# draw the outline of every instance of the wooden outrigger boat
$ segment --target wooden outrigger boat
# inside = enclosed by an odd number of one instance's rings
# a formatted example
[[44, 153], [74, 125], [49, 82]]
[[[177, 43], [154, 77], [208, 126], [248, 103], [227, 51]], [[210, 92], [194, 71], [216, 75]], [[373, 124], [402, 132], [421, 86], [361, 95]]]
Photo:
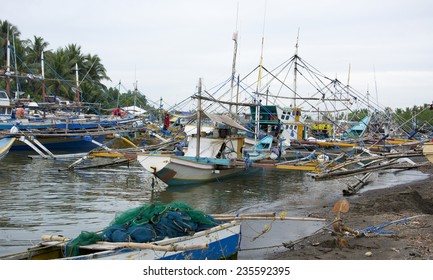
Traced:
[[240, 221], [231, 221], [191, 235], [166, 239], [152, 243], [118, 242], [100, 242], [93, 244], [80, 246], [80, 254], [76, 256], [68, 257], [64, 255], [65, 251], [65, 246], [69, 240], [61, 236], [43, 236], [41, 243], [34, 247], [30, 248], [24, 252], [3, 256], [0, 259], [7, 260], [50, 260], [54, 259], [71, 260], [180, 260], [226, 259], [235, 258], [239, 249], [240, 241]]
[[[144, 169], [156, 176], [168, 185], [176, 185], [195, 184], [218, 180], [241, 174], [245, 172], [244, 166], [236, 166], [236, 158], [231, 159], [225, 158], [218, 158], [216, 155], [226, 147], [234, 147], [233, 150], [236, 151], [243, 146], [237, 143], [244, 138], [228, 139], [211, 139], [203, 138], [199, 139], [192, 137], [185, 155], [179, 156], [171, 154], [153, 153], [137, 153], [137, 161], [142, 165]], [[201, 150], [199, 158], [193, 155], [196, 145]]]
[[198, 210], [194, 210], [191, 206], [178, 202], [166, 203], [156, 202], [151, 204], [146, 204], [117, 214], [109, 226], [98, 232], [92, 232], [82, 231], [80, 235], [73, 239], [57, 236], [43, 235], [41, 243], [23, 252], [0, 256], [2, 260], [50, 260], [54, 259], [71, 260], [160, 260], [167, 259], [182, 260], [227, 259], [236, 258], [240, 247], [241, 233], [241, 224], [239, 219], [223, 220], [217, 220], [210, 215]]

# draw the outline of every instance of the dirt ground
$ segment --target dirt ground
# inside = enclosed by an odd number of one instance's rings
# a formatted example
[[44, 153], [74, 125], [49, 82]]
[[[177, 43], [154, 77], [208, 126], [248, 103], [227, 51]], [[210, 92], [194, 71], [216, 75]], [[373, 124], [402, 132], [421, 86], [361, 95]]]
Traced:
[[[342, 222], [349, 230], [336, 231], [331, 223], [336, 219], [336, 214], [331, 211], [335, 204], [327, 206], [312, 213], [311, 216], [325, 218], [330, 222], [330, 227], [294, 244], [284, 252], [276, 254], [272, 259], [285, 260], [390, 260], [433, 260], [433, 164], [429, 164], [418, 169], [418, 170], [431, 175], [428, 179], [414, 182], [385, 189], [373, 190], [350, 196], [344, 197], [350, 205], [349, 211], [342, 216]], [[350, 233], [350, 229], [355, 229], [358, 233], [373, 226], [377, 227], [364, 234]], [[425, 158], [419, 158], [418, 162], [426, 162]]]

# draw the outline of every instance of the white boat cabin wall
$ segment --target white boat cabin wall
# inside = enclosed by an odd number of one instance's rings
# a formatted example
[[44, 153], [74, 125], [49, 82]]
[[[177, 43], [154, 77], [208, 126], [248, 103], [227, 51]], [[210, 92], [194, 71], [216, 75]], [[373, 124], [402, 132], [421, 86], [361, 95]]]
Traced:
[[[305, 125], [301, 122], [301, 108], [296, 108], [286, 107], [282, 108], [278, 106], [272, 105], [265, 105], [260, 107], [260, 113], [259, 122], [260, 130], [266, 134], [281, 138], [282, 137], [288, 146], [291, 140], [301, 140], [305, 139], [306, 135], [306, 129]], [[250, 107], [253, 125], [255, 125], [255, 115], [256, 109], [255, 105]]]
[[0, 118], [3, 119], [9, 119], [11, 116], [13, 108], [13, 106], [11, 106], [10, 100], [5, 90], [0, 90]]

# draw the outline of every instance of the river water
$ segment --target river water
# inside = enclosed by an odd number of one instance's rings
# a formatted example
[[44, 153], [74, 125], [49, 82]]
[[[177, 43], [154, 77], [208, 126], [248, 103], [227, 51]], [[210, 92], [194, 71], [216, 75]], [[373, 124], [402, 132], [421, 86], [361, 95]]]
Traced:
[[[353, 182], [353, 178], [325, 181], [314, 181], [307, 173], [299, 171], [284, 171], [265, 169], [243, 176], [220, 182], [177, 187], [167, 187], [161, 182], [152, 183], [152, 175], [146, 173], [137, 162], [130, 165], [70, 171], [60, 171], [77, 159], [30, 159], [24, 154], [11, 152], [0, 163], [0, 255], [18, 252], [38, 243], [43, 234], [55, 235], [59, 234], [72, 238], [78, 236], [81, 231], [98, 231], [109, 225], [116, 213], [154, 201], [168, 202], [177, 201], [186, 203], [197, 209], [210, 213], [248, 213], [287, 212], [287, 216], [304, 217], [311, 213], [311, 209], [318, 206], [328, 206], [338, 200], [347, 183]], [[323, 222], [275, 221], [249, 221], [242, 224], [242, 243], [238, 259], [265, 259], [277, 250], [286, 250], [281, 246], [282, 242], [294, 240], [311, 233], [323, 226]], [[385, 187], [425, 178], [424, 174], [414, 170], [398, 172], [381, 172], [366, 189]]]

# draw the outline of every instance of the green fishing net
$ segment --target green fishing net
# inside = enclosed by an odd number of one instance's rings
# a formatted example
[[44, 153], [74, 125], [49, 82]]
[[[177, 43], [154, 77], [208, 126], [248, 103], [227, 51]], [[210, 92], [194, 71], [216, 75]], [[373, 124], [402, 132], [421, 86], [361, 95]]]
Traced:
[[130, 209], [116, 214], [115, 217], [108, 227], [97, 233], [84, 231], [77, 237], [66, 244], [65, 251], [65, 256], [75, 256], [80, 255], [80, 246], [89, 245], [94, 244], [99, 241], [118, 242], [152, 242], [168, 238], [187, 235], [216, 226], [221, 223], [211, 216], [202, 211], [195, 209], [186, 203], [178, 202], [173, 202], [165, 204], [161, 202], [155, 202], [150, 204], [143, 204], [142, 206]]

